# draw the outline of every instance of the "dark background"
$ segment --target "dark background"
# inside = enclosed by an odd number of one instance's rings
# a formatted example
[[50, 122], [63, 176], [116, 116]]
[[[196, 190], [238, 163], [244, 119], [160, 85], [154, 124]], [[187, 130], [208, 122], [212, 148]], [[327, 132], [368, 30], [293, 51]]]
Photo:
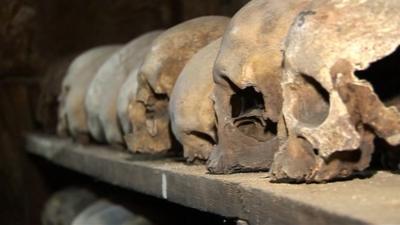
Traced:
[[[39, 224], [40, 214], [44, 203], [51, 193], [69, 184], [77, 182], [75, 178], [25, 153], [23, 146], [23, 135], [27, 132], [33, 131], [39, 128], [35, 114], [42, 82], [47, 69], [59, 59], [67, 57], [98, 45], [114, 43], [124, 43], [147, 31], [162, 28], [166, 28], [188, 19], [204, 15], [224, 15], [231, 16], [248, 0], [66, 0], [0, 0], [0, 224], [11, 225], [34, 225]], [[53, 86], [55, 94], [58, 90], [57, 86]]]

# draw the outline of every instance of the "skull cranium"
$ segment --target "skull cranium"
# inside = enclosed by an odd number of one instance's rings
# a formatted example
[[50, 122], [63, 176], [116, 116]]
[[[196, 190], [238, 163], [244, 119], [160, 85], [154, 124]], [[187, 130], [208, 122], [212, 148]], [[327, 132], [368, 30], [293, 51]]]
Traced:
[[135, 64], [131, 66], [131, 71], [128, 76], [121, 88], [119, 93], [117, 105], [118, 116], [121, 127], [124, 134], [128, 134], [128, 133], [132, 132], [132, 126], [129, 119], [129, 102], [134, 100], [137, 91], [138, 73], [141, 65], [145, 56], [150, 49], [152, 41], [162, 32], [160, 31], [155, 31], [144, 37], [143, 42], [140, 47], [136, 48], [135, 53], [135, 60], [131, 61]]
[[74, 137], [81, 141], [88, 141], [89, 130], [87, 126], [87, 115], [84, 106], [84, 102], [86, 94], [86, 91], [98, 69], [112, 54], [120, 48], [120, 46], [103, 46], [94, 48], [83, 53], [73, 60], [68, 69], [67, 74], [63, 79], [62, 88], [59, 98], [60, 103], [58, 111], [59, 115], [58, 128], [58, 133], [64, 133], [67, 131]]
[[252, 0], [233, 17], [229, 26], [224, 35], [221, 48], [214, 67], [215, 95], [215, 108], [217, 119], [218, 142], [215, 149], [211, 154], [208, 163], [208, 170], [212, 173], [229, 173], [241, 171], [256, 171], [269, 169], [275, 152], [278, 148], [279, 142], [277, 134], [279, 128], [278, 123], [280, 119], [282, 100], [280, 84], [281, 78], [283, 56], [281, 51], [285, 37], [294, 18], [306, 4], [307, 0], [302, 1], [292, 0], [286, 1]]
[[188, 60], [200, 49], [212, 41], [217, 39], [222, 35], [229, 18], [220, 16], [206, 16], [193, 19], [177, 25], [167, 30], [163, 33], [154, 41], [151, 49], [146, 56], [143, 64], [139, 72], [139, 78], [137, 95], [135, 101], [130, 103], [130, 116], [133, 126], [133, 133], [126, 135], [126, 141], [129, 148], [133, 151], [137, 151], [151, 153], [157, 153], [164, 152], [170, 149], [172, 145], [169, 123], [168, 108], [168, 100], [175, 82], [182, 69]]
[[215, 116], [211, 96], [214, 86], [212, 73], [215, 60], [220, 49], [221, 39], [218, 39], [200, 50], [188, 61], [178, 78], [172, 92], [169, 104], [169, 112], [171, 120], [172, 131], [179, 142], [183, 145], [184, 157], [190, 162], [196, 160], [207, 160], [212, 149], [216, 141], [216, 137]]
[[150, 44], [159, 33], [158, 31], [145, 34], [133, 40], [124, 46], [117, 52], [110, 57], [100, 68], [91, 83], [87, 93], [85, 103], [88, 116], [88, 125], [90, 132], [94, 139], [100, 142], [105, 142], [112, 144], [122, 144], [123, 142], [122, 133], [118, 119], [117, 110], [117, 100], [121, 86], [125, 81], [132, 69], [140, 65], [144, 54], [136, 54], [139, 52], [144, 53], [143, 49], [147, 49]]
[[[76, 54], [73, 54], [66, 57], [63, 57], [52, 62], [50, 64], [46, 71], [45, 75], [41, 82], [41, 89], [35, 114], [35, 116], [42, 129], [44, 132], [53, 134], [57, 133], [57, 129], [58, 117], [57, 111], [59, 107], [59, 96], [61, 92], [62, 86], [62, 82], [67, 74], [68, 68], [73, 60], [76, 56]], [[65, 125], [58, 134], [62, 136], [67, 136], [67, 128]]]

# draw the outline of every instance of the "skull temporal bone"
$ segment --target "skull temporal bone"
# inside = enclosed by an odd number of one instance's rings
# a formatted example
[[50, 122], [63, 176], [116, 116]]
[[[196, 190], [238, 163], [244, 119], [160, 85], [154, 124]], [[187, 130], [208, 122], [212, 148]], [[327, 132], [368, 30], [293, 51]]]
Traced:
[[167, 30], [163, 33], [154, 41], [151, 49], [145, 58], [144, 62], [139, 72], [139, 78], [136, 100], [130, 103], [130, 116], [133, 126], [133, 133], [126, 135], [125, 139], [129, 148], [133, 151], [152, 153], [157, 153], [164, 152], [170, 149], [173, 144], [169, 126], [168, 105], [168, 100], [176, 80], [182, 69], [187, 62], [197, 51], [211, 42], [221, 37], [230, 18], [219, 16], [206, 16], [193, 19], [177, 25]]

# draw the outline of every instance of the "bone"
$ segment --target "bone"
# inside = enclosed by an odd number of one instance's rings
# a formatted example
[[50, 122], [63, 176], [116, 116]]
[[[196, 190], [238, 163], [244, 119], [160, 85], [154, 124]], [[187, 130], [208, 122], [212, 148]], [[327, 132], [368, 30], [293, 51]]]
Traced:
[[[395, 0], [338, 1], [334, 0], [315, 0], [300, 13], [291, 27], [285, 46], [285, 66], [282, 86], [284, 99], [283, 108], [284, 121], [287, 127], [287, 140], [276, 154], [272, 168], [272, 180], [277, 181], [310, 182], [323, 182], [337, 179], [348, 178], [369, 166], [374, 148], [373, 139], [377, 136], [394, 145], [400, 143], [400, 115], [396, 107], [386, 107], [374, 90], [373, 85], [366, 80], [357, 77], [357, 73], [379, 76], [383, 79], [384, 75], [373, 70], [375, 64], [380, 62], [387, 63], [388, 69], [393, 65], [384, 59], [396, 51], [400, 43], [400, 17], [398, 13], [400, 2]], [[310, 160], [304, 162], [298, 155], [309, 155]]]
[[137, 90], [138, 82], [138, 74], [140, 67], [142, 64], [145, 56], [150, 49], [152, 41], [161, 34], [161, 31], [156, 31], [144, 37], [143, 42], [146, 42], [141, 44], [141, 46], [136, 48], [134, 57], [136, 58], [131, 60], [132, 64], [131, 66], [131, 71], [128, 76], [126, 80], [122, 86], [119, 93], [117, 101], [117, 109], [119, 121], [124, 135], [132, 132], [132, 126], [129, 117], [129, 103], [135, 100]]
[[137, 95], [135, 100], [130, 103], [130, 109], [129, 114], [133, 128], [133, 132], [125, 136], [126, 141], [129, 149], [135, 152], [154, 153], [164, 153], [169, 150], [174, 142], [169, 126], [168, 105], [169, 98], [176, 80], [184, 66], [187, 62], [197, 51], [211, 42], [221, 37], [230, 18], [219, 16], [206, 16], [187, 21], [177, 25], [167, 30], [154, 41], [151, 50], [146, 56], [143, 64], [139, 72], [139, 78]]
[[240, 10], [232, 19], [223, 37], [221, 49], [216, 61], [214, 69], [215, 91], [214, 90], [215, 106], [217, 118], [218, 142], [211, 154], [207, 166], [209, 171], [216, 174], [249, 171], [262, 171], [270, 168], [275, 153], [278, 149], [279, 143], [277, 132], [282, 126], [278, 124], [281, 117], [282, 98], [280, 85], [282, 70], [283, 55], [281, 51], [284, 40], [295, 17], [309, 0], [297, 1], [293, 0], [285, 1], [253, 0]]
[[[41, 89], [36, 110], [36, 118], [44, 132], [51, 134], [57, 133], [57, 128], [58, 116], [57, 111], [59, 107], [59, 103], [58, 98], [61, 92], [62, 82], [72, 61], [76, 56], [75, 54], [69, 56], [58, 59], [51, 63], [47, 70], [45, 75], [41, 83]], [[59, 133], [62, 136], [67, 136], [67, 127]]]
[[89, 138], [89, 130], [87, 124], [87, 117], [84, 105], [85, 96], [89, 85], [100, 66], [116, 51], [120, 48], [120, 46], [116, 46], [103, 46], [94, 48], [83, 53], [74, 60], [69, 67], [67, 74], [63, 80], [61, 93], [59, 99], [60, 103], [58, 111], [59, 115], [58, 129], [58, 133], [66, 133], [67, 131], [75, 138], [82, 142], [88, 142]]
[[98, 200], [97, 196], [85, 189], [73, 187], [71, 187], [57, 192], [51, 196], [46, 202], [43, 208], [41, 218], [41, 224], [50, 225], [71, 225], [73, 221], [81, 212], [94, 203]]
[[141, 64], [143, 57], [143, 53], [148, 47], [155, 37], [159, 35], [159, 31], [149, 33], [145, 34], [131, 41], [114, 54], [101, 66], [90, 85], [85, 100], [85, 105], [88, 115], [88, 124], [89, 130], [94, 139], [99, 142], [106, 142], [110, 144], [117, 145], [123, 144], [122, 132], [120, 126], [117, 113], [117, 101], [121, 86], [122, 86], [132, 69]]
[[197, 160], [203, 161], [208, 159], [210, 153], [216, 141], [215, 112], [214, 114], [213, 103], [211, 96], [214, 86], [212, 73], [215, 60], [221, 45], [221, 39], [218, 39], [202, 49], [191, 58], [185, 66], [178, 78], [172, 92], [169, 104], [169, 112], [171, 120], [171, 125], [173, 133], [179, 142], [183, 145], [184, 157], [190, 162]]

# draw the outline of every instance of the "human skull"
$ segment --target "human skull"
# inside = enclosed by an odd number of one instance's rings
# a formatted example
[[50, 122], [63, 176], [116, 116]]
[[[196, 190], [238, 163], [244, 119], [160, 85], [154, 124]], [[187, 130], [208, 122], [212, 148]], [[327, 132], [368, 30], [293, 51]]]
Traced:
[[58, 111], [59, 115], [58, 128], [58, 134], [69, 133], [80, 141], [87, 142], [89, 131], [87, 125], [87, 117], [84, 105], [85, 98], [87, 89], [94, 76], [101, 65], [116, 51], [121, 47], [112, 45], [108, 46], [97, 47], [89, 50], [83, 53], [73, 60], [73, 61], [69, 67], [67, 73], [62, 82], [62, 89], [59, 98], [60, 103]]
[[117, 109], [117, 101], [119, 92], [122, 85], [125, 81], [134, 66], [140, 65], [143, 55], [135, 54], [138, 52], [142, 52], [142, 49], [147, 47], [159, 33], [158, 31], [145, 34], [133, 40], [124, 46], [110, 57], [99, 69], [88, 89], [85, 102], [86, 110], [88, 114], [88, 125], [90, 133], [95, 140], [99, 142], [106, 142], [110, 144], [122, 144], [123, 142], [120, 125], [118, 120]]
[[132, 69], [140, 65], [143, 59], [143, 54], [137, 54], [138, 52], [143, 53], [143, 50], [147, 49], [150, 44], [159, 33], [158, 31], [142, 35], [128, 43], [115, 53], [101, 66], [90, 85], [86, 97], [85, 103], [88, 116], [88, 126], [91, 134], [96, 141], [103, 142], [105, 141], [110, 144], [123, 144], [123, 139], [117, 113], [117, 101], [120, 89], [122, 85], [125, 81]]
[[[58, 98], [61, 92], [62, 82], [65, 76], [72, 61], [76, 56], [75, 54], [65, 57], [61, 58], [51, 63], [47, 69], [44, 77], [40, 85], [40, 93], [36, 110], [35, 117], [40, 125], [43, 131], [47, 133], [53, 134], [57, 133], [57, 129], [58, 117], [57, 111], [59, 107], [59, 103]], [[63, 131], [58, 134], [65, 136], [67, 135], [66, 126]]]
[[128, 76], [121, 88], [118, 96], [117, 103], [117, 109], [119, 121], [124, 135], [132, 132], [132, 126], [129, 119], [129, 102], [134, 100], [137, 91], [138, 81], [138, 75], [139, 69], [142, 63], [145, 56], [150, 49], [152, 41], [162, 32], [160, 31], [154, 31], [147, 36], [148, 39], [146, 43], [143, 43], [143, 45], [135, 50], [135, 55], [136, 59], [134, 65], [130, 66], [132, 67], [131, 71]]
[[[272, 168], [273, 181], [319, 182], [348, 177], [356, 171], [361, 171], [369, 166], [374, 147], [375, 135], [392, 145], [400, 144], [400, 115], [396, 107], [388, 107], [382, 102], [400, 93], [399, 70], [400, 19], [400, 0], [356, 0], [352, 1], [336, 0], [315, 0], [299, 14], [290, 30], [287, 40], [285, 50], [284, 74], [282, 84], [284, 100], [283, 107], [284, 120], [287, 128], [287, 140], [276, 154]], [[378, 81], [385, 82], [383, 87], [376, 86], [376, 91], [385, 90], [380, 97], [374, 91], [373, 85]], [[363, 79], [370, 79], [372, 84]], [[397, 84], [396, 88], [390, 87]]]
[[215, 89], [214, 93], [217, 122], [218, 142], [211, 154], [207, 166], [210, 173], [229, 173], [243, 171], [253, 171], [266, 170], [270, 167], [274, 154], [277, 150], [279, 144], [277, 133], [281, 112], [282, 99], [280, 86], [283, 56], [281, 52], [289, 28], [298, 12], [304, 7], [309, 0], [298, 1], [294, 0], [281, 1], [265, 0], [253, 0], [240, 10], [232, 19], [223, 37], [221, 49], [215, 64], [214, 73]]
[[214, 114], [213, 103], [211, 96], [214, 86], [212, 73], [215, 60], [219, 51], [221, 43], [221, 39], [217, 39], [197, 52], [188, 62], [185, 66], [178, 78], [172, 92], [169, 104], [169, 111], [171, 122], [171, 126], [173, 133], [179, 142], [183, 145], [184, 156], [190, 163], [196, 159], [201, 160], [207, 160], [212, 149], [216, 141], [215, 112]]
[[163, 33], [154, 41], [151, 49], [146, 56], [143, 64], [139, 72], [139, 78], [137, 95], [135, 101], [131, 102], [129, 114], [133, 125], [133, 133], [126, 135], [125, 139], [129, 148], [133, 151], [152, 153], [157, 153], [164, 152], [170, 149], [173, 144], [169, 126], [168, 103], [171, 92], [175, 82], [182, 69], [186, 63], [197, 51], [222, 35], [230, 18], [219, 16], [207, 16], [190, 20], [175, 26], [167, 30]]

